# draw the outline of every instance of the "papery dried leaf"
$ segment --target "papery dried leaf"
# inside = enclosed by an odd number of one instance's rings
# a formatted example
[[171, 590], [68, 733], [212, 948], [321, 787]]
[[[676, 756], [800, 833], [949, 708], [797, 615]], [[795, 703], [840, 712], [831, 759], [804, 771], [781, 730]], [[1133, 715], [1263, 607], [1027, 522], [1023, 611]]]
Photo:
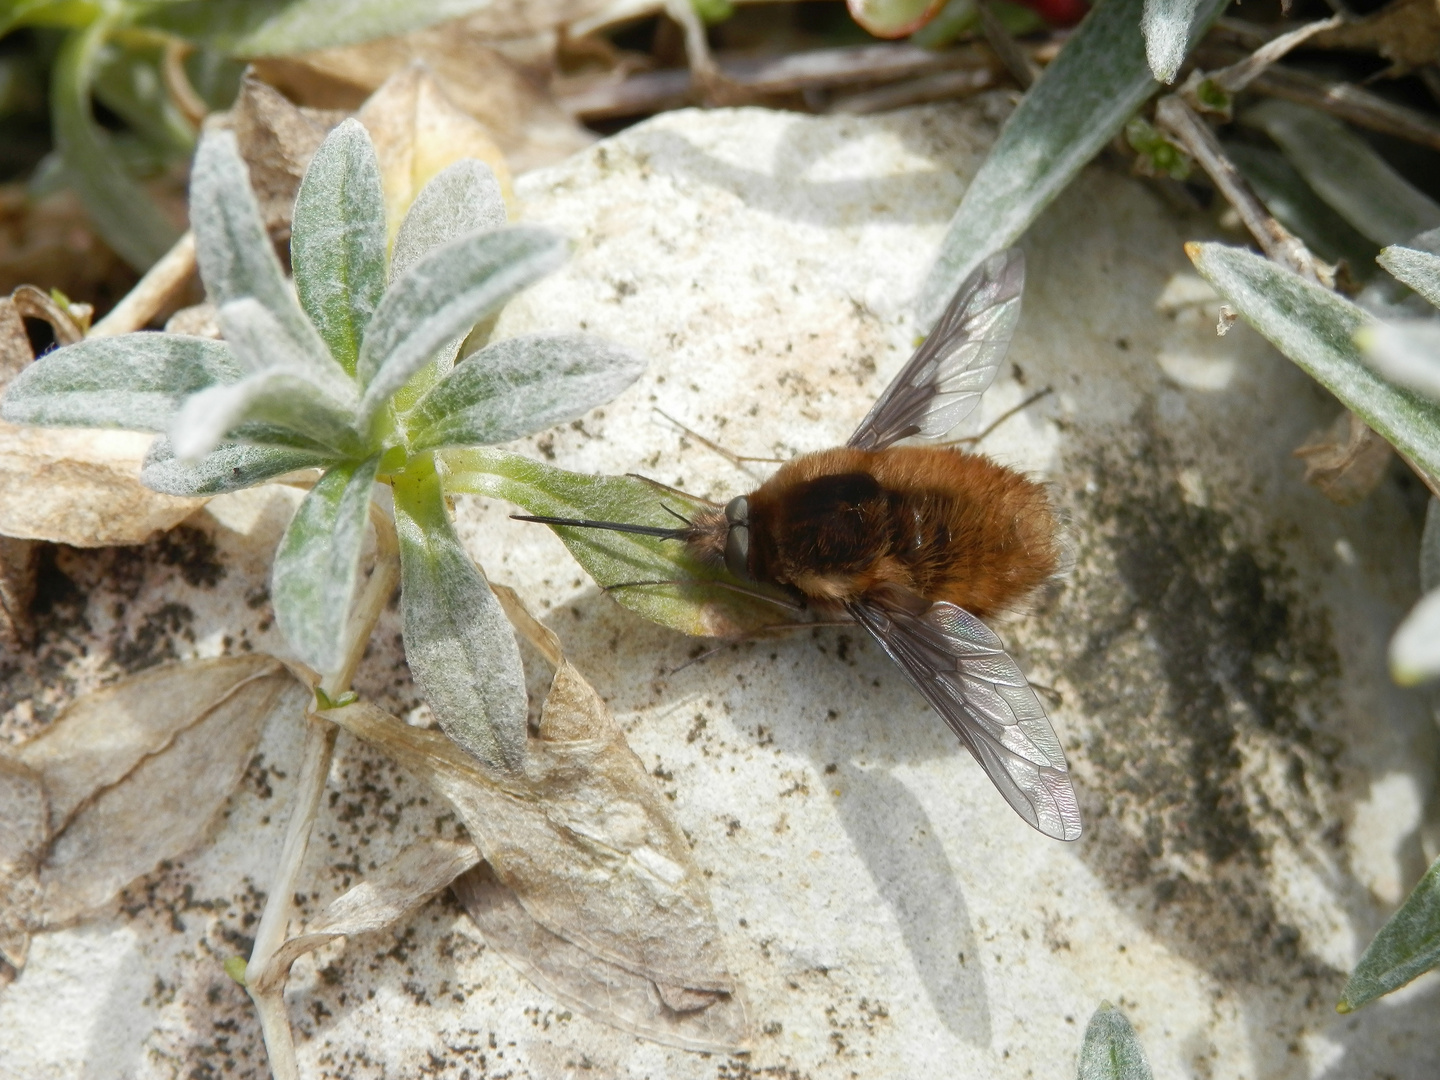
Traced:
[[546, 929], [528, 913], [513, 891], [498, 880], [491, 865], [484, 863], [457, 878], [452, 887], [456, 896], [484, 935], [486, 944], [540, 988], [575, 1010], [642, 1037], [696, 1051], [731, 1052], [746, 1046], [748, 1021], [738, 997], [721, 991], [699, 991], [659, 984], [620, 965], [608, 963]]
[[[354, 108], [364, 97], [418, 62], [433, 72], [432, 81], [455, 106], [484, 127], [516, 172], [558, 162], [594, 141], [594, 137], [557, 105], [551, 95], [515, 63], [461, 23], [430, 28], [400, 37], [374, 41], [353, 47], [322, 50], [295, 57], [256, 60], [259, 75], [303, 104], [331, 108]], [[371, 109], [368, 102], [359, 117], [379, 138], [366, 113]]]
[[5, 824], [0, 830], [0, 956], [16, 968], [23, 967], [28, 946], [29, 929], [35, 922], [35, 913], [40, 891], [38, 875], [39, 861], [49, 836], [47, 800], [40, 776], [23, 764], [0, 753], [0, 821]]
[[[500, 949], [532, 977], [590, 1015], [658, 1041], [707, 1049], [733, 1049], [744, 1043], [745, 1016], [723, 956], [719, 931], [697, 866], [664, 798], [631, 750], [602, 699], [559, 653], [555, 638], [521, 611], [515, 625], [548, 658], [560, 661], [542, 712], [539, 739], [529, 739], [523, 774], [501, 773], [464, 754], [437, 732], [411, 727], [364, 703], [326, 714], [352, 733], [374, 744], [450, 800], [494, 871], [497, 884], [514, 895], [515, 906], [477, 877], [468, 892], [505, 946]], [[498, 592], [508, 611], [518, 611], [513, 594]]]
[[340, 111], [303, 109], [291, 103], [283, 94], [247, 73], [231, 112], [231, 123], [267, 228], [273, 231], [289, 225], [298, 188], [306, 167], [329, 130], [347, 115]]
[[1350, 50], [1373, 50], [1392, 63], [1387, 75], [1398, 76], [1435, 61], [1440, 51], [1440, 10], [1434, 0], [1394, 0], [1382, 9], [1367, 16], [1349, 21], [1345, 25], [1318, 34], [1308, 41], [1309, 46]]
[[1315, 434], [1292, 453], [1306, 464], [1304, 481], [1314, 486], [1338, 505], [1353, 505], [1363, 500], [1379, 485], [1391, 460], [1392, 449], [1389, 443], [1371, 429], [1354, 413], [1347, 410], [1336, 418], [1329, 428]]
[[133, 676], [75, 701], [42, 735], [10, 753], [11, 759], [41, 779], [48, 802], [48, 837], [38, 859], [39, 894], [29, 930], [67, 925], [108, 901], [132, 881], [193, 847], [243, 776], [266, 723], [275, 716], [300, 716], [311, 694], [279, 661], [261, 654], [178, 663]]
[[183, 308], [175, 312], [164, 325], [165, 333], [208, 338], [218, 340], [222, 337], [218, 319], [218, 312], [214, 305], [207, 302]]
[[275, 965], [279, 971], [287, 971], [297, 958], [339, 937], [380, 930], [395, 923], [476, 865], [482, 859], [478, 849], [470, 842], [428, 838], [414, 843], [393, 860], [333, 901], [299, 933], [287, 939], [276, 953]]
[[206, 502], [202, 499], [177, 498], [157, 493], [140, 484], [139, 475], [151, 437], [134, 432], [28, 428], [0, 422], [0, 534], [88, 547], [143, 543], [156, 533], [174, 527]]
[[0, 391], [33, 360], [33, 351], [21, 316], [13, 300], [7, 296], [0, 298]]
[[0, 535], [0, 647], [18, 649], [30, 644], [32, 629], [29, 611], [36, 589], [36, 542]]
[[380, 162], [390, 237], [394, 238], [411, 204], [429, 181], [457, 161], [468, 157], [480, 160], [492, 169], [507, 203], [513, 203], [511, 175], [505, 158], [487, 126], [452, 103], [429, 70], [416, 64], [404, 67], [385, 81], [365, 103], [357, 115], [372, 136]]

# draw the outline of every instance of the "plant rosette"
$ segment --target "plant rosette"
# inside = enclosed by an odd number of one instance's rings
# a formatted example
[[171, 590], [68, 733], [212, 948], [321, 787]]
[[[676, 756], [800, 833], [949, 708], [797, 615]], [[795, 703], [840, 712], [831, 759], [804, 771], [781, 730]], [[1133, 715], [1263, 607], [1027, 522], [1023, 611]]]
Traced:
[[271, 594], [278, 625], [297, 658], [320, 674], [327, 693], [344, 693], [349, 677], [339, 677], [357, 644], [352, 612], [376, 483], [390, 486], [400, 551], [404, 639], [409, 666], [442, 728], [458, 745], [492, 767], [519, 770], [526, 739], [526, 686], [514, 634], [482, 572], [461, 546], [446, 510], [436, 452], [509, 441], [570, 420], [611, 399], [639, 377], [646, 363], [625, 349], [582, 334], [539, 334], [484, 344], [472, 330], [567, 256], [564, 238], [536, 225], [508, 225], [501, 189], [487, 165], [465, 158], [436, 175], [409, 206], [389, 252], [380, 165], [366, 128], [352, 118], [329, 133], [302, 180], [294, 210], [289, 282], [267, 234], [233, 134], [206, 135], [194, 161], [190, 207], [200, 272], [225, 340], [150, 332], [83, 340], [42, 357], [13, 380], [0, 407], [6, 421], [47, 426], [129, 429], [157, 433], [140, 476], [150, 488], [170, 495], [207, 496], [238, 490], [306, 469], [320, 473], [294, 515], [275, 555]]

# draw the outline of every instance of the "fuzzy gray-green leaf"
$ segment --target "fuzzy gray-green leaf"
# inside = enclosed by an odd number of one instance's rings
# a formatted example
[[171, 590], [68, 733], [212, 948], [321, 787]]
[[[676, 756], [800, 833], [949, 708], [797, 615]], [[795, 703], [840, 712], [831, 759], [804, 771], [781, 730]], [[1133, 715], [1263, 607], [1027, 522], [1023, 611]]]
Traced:
[[[364, 457], [364, 445], [350, 424], [351, 410], [327, 396], [319, 386], [301, 376], [278, 370], [259, 372], [233, 385], [212, 387], [189, 397], [170, 425], [169, 435], [177, 456], [190, 462], [212, 451], [223, 439], [247, 425], [267, 425], [298, 437], [284, 437], [282, 445], [318, 445], [342, 457]], [[253, 434], [245, 432], [246, 441], [262, 441]]]
[[1398, 280], [1411, 288], [1433, 306], [1440, 307], [1440, 258], [1430, 252], [1403, 245], [1393, 245], [1383, 249], [1376, 260]]
[[472, 157], [456, 161], [431, 179], [415, 198], [399, 228], [391, 257], [390, 277], [397, 278], [412, 266], [426, 253], [463, 234], [494, 229], [507, 224], [507, 210], [498, 181], [490, 167]]
[[615, 397], [643, 373], [647, 361], [628, 350], [587, 334], [522, 336], [491, 344], [458, 366], [420, 401], [406, 421], [411, 433], [412, 451], [451, 446], [503, 443], [578, 417]]
[[352, 411], [359, 400], [353, 380], [317, 341], [312, 349], [307, 349], [288, 332], [270, 309], [253, 297], [247, 297], [221, 305], [216, 317], [237, 362], [249, 372], [279, 371], [303, 377], [321, 387], [334, 399]]
[[162, 494], [191, 497], [216, 495], [247, 488], [291, 472], [330, 465], [334, 460], [331, 456], [308, 450], [285, 447], [229, 443], [222, 444], [195, 462], [187, 464], [176, 457], [168, 439], [161, 437], [152, 444], [142, 468], [141, 479], [145, 485]]
[[1432, 477], [1440, 477], [1440, 406], [1405, 388], [1388, 384], [1365, 362], [1355, 341], [1356, 332], [1372, 321], [1360, 308], [1332, 292], [1247, 250], [1212, 243], [1188, 244], [1186, 249], [1201, 276], [1283, 353], [1333, 393], [1343, 403]]
[[320, 673], [331, 673], [342, 661], [349, 614], [354, 595], [373, 484], [379, 462], [378, 455], [359, 465], [349, 464], [329, 469], [298, 507], [278, 547], [274, 564], [271, 593], [278, 626], [302, 660]]
[[476, 322], [499, 310], [513, 295], [562, 264], [567, 250], [564, 240], [551, 231], [533, 226], [511, 226], [500, 229], [463, 236], [429, 252], [391, 284], [370, 324], [357, 364], [358, 381], [366, 388], [359, 413], [363, 426], [441, 347], [469, 330]]
[[358, 121], [349, 118], [333, 130], [318, 149], [301, 182], [294, 209], [291, 248], [292, 268], [300, 301], [336, 361], [352, 376], [365, 329], [384, 291], [386, 279], [386, 222], [378, 159], [369, 135]]
[[1173, 83], [1185, 58], [1189, 41], [1189, 32], [1200, 0], [1145, 0], [1141, 24], [1148, 63], [1155, 79], [1168, 84]]
[[227, 344], [209, 339], [148, 332], [88, 339], [47, 354], [23, 369], [10, 385], [0, 406], [0, 417], [9, 422], [49, 426], [117, 428], [157, 432], [164, 431], [187, 396], [205, 388], [237, 382], [244, 374]]
[[1152, 1080], [1152, 1073], [1140, 1042], [1127, 1018], [1108, 1002], [1103, 1002], [1093, 1015], [1087, 1027], [1077, 1069], [1078, 1080]]
[[1404, 985], [1423, 973], [1440, 964], [1440, 860], [1435, 860], [1400, 908], [1385, 924], [1365, 951], [1345, 986], [1339, 1007], [1342, 1012], [1349, 1012]]
[[1241, 119], [1266, 131], [1319, 196], [1364, 235], [1381, 246], [1401, 243], [1414, 235], [1440, 226], [1440, 206], [1402, 177], [1369, 144], [1340, 121], [1314, 109], [1274, 98], [1246, 112]]
[[[1013, 112], [971, 183], [949, 227], [917, 304], [921, 325], [930, 326], [971, 271], [991, 253], [1010, 246], [1092, 157], [1120, 130], [1137, 108], [1158, 88], [1149, 66], [1140, 29], [1143, 0], [1100, 0]], [[1225, 5], [1225, 0], [1199, 0], [1188, 40], [1197, 40]]]
[[325, 346], [301, 308], [285, 277], [267, 232], [233, 133], [221, 131], [208, 134], [201, 141], [192, 168], [190, 195], [190, 216], [196, 239], [196, 258], [209, 298], [217, 307], [251, 296], [267, 307], [299, 346], [309, 352]]
[[404, 644], [408, 665], [443, 730], [457, 745], [491, 766], [514, 772], [521, 767], [525, 754], [527, 701], [524, 673], [514, 633], [489, 585], [456, 536], [445, 506], [439, 478], [428, 458], [413, 458], [405, 471], [394, 478], [395, 514], [402, 562], [402, 609]]

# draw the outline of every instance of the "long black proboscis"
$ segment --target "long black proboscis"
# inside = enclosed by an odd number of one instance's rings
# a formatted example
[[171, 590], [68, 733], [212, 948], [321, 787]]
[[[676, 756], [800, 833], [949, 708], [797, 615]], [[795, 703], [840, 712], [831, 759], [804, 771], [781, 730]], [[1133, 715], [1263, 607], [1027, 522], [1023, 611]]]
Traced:
[[663, 539], [684, 540], [691, 534], [690, 528], [669, 528], [590, 520], [528, 515], [512, 515], [512, 519], [539, 523], [555, 526], [563, 526], [602, 529], [658, 537]]

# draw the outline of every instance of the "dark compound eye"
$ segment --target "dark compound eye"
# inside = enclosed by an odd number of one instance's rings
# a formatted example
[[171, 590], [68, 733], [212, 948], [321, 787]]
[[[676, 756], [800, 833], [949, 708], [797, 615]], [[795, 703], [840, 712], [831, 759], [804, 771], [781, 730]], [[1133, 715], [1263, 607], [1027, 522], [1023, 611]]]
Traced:
[[749, 545], [749, 530], [746, 524], [732, 523], [728, 532], [725, 550], [725, 563], [728, 570], [737, 577], [749, 579], [748, 559]]
[[730, 524], [748, 526], [748, 498], [744, 496], [736, 496], [725, 507], [725, 517]]

